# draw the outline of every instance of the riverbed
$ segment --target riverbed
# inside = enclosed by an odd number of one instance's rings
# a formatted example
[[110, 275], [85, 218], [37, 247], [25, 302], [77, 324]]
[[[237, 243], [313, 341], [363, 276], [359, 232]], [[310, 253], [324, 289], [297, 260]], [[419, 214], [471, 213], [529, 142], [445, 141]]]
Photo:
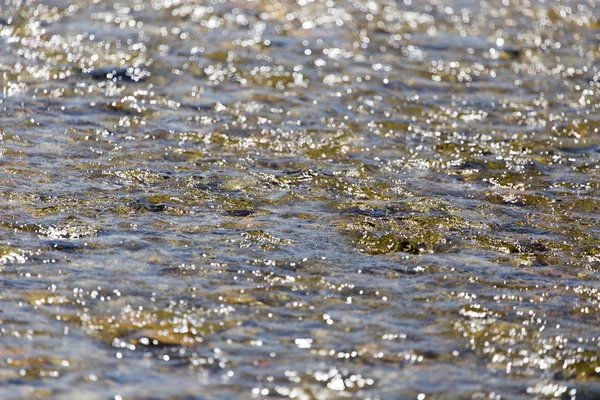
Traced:
[[600, 397], [600, 5], [596, 0], [298, 1], [108, 0], [0, 0], [0, 396], [4, 399], [546, 399], [592, 399]]

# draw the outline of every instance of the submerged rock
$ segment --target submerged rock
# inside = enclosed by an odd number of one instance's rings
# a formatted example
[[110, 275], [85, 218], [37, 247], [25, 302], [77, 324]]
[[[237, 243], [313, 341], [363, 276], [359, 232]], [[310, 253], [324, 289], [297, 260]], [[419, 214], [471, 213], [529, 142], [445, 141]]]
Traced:
[[84, 69], [83, 73], [95, 80], [107, 80], [127, 82], [142, 82], [151, 76], [150, 72], [143, 68], [137, 67], [103, 67], [99, 68]]

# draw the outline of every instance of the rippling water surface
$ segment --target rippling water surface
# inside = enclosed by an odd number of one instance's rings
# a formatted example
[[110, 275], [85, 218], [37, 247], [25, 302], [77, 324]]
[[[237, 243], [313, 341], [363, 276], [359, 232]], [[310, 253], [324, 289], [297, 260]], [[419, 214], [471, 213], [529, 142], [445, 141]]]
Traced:
[[144, 0], [0, 0], [0, 390], [2, 399], [195, 399], [280, 398], [303, 399], [518, 399], [541, 398], [592, 399], [600, 397], [600, 7], [596, 0], [257, 1]]

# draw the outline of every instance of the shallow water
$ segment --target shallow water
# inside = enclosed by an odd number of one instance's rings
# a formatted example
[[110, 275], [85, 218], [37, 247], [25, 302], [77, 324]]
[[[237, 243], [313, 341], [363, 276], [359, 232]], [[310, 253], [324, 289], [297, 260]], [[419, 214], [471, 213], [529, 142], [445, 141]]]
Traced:
[[2, 399], [192, 399], [281, 398], [304, 399], [517, 399], [540, 398], [591, 399], [600, 397], [600, 67], [600, 5], [593, 0], [320, 1], [62, 0], [1, 0], [0, 7], [0, 386]]

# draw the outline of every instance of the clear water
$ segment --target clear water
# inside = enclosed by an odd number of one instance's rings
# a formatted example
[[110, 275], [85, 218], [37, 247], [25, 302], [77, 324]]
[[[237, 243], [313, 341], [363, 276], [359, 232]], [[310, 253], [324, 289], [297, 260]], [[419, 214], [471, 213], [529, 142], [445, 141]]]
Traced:
[[228, 399], [247, 398], [336, 399], [518, 399], [541, 398], [592, 399], [600, 397], [600, 81], [600, 5], [595, 0], [299, 1], [104, 0], [0, 0], [0, 388], [2, 399]]

